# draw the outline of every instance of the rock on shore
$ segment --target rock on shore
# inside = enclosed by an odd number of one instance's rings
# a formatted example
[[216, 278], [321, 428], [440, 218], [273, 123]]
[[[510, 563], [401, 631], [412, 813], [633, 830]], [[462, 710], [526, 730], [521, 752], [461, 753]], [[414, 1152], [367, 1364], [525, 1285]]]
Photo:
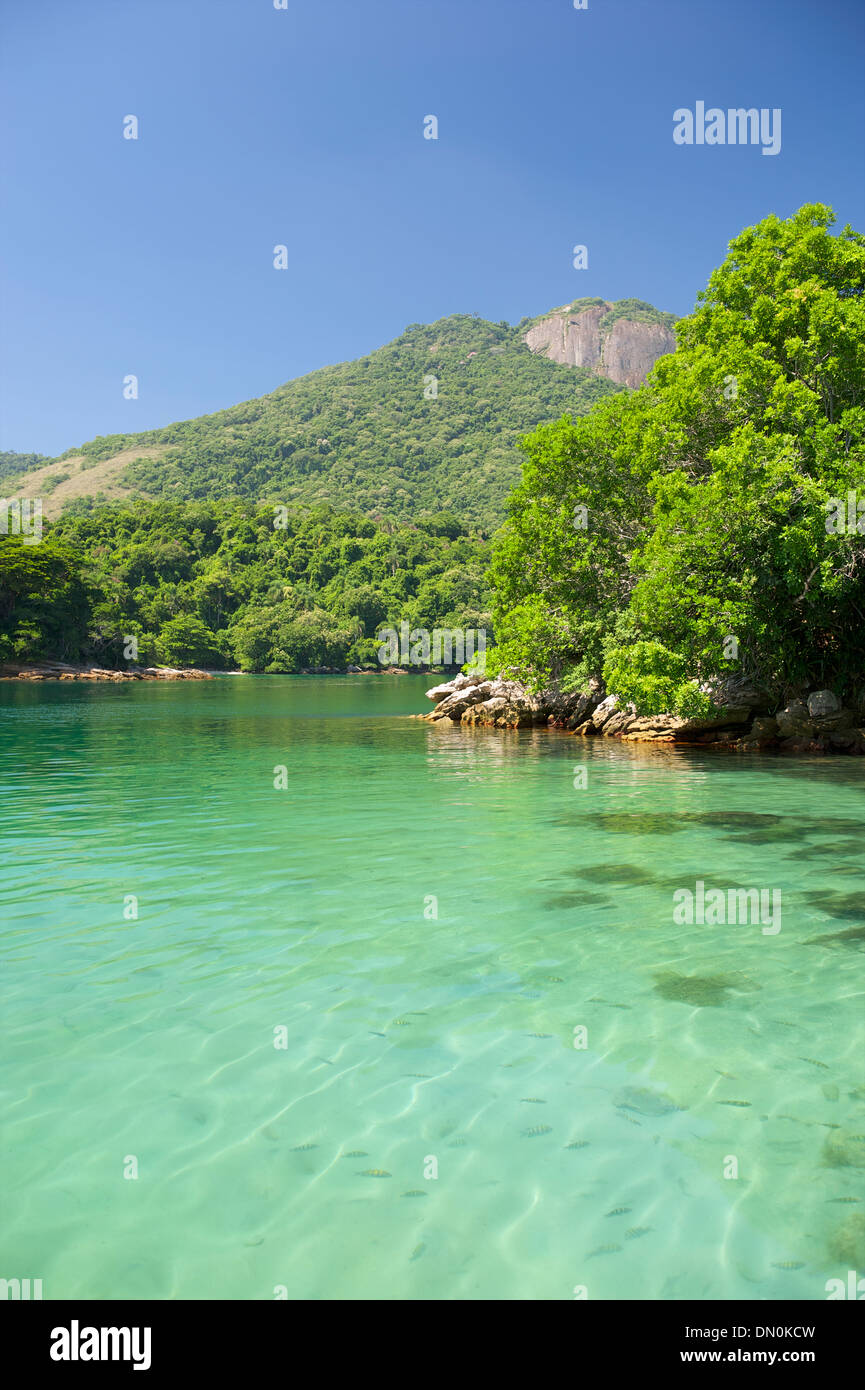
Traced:
[[57, 680], [70, 681], [122, 682], [140, 680], [209, 680], [213, 678], [209, 673], [195, 668], [137, 667], [121, 670], [103, 668], [74, 666], [62, 663], [43, 663], [23, 669], [8, 663], [0, 668], [0, 679], [13, 679], [31, 681]]
[[531, 693], [520, 682], [462, 675], [425, 692], [436, 707], [429, 713], [418, 717], [434, 723], [446, 719], [454, 723], [509, 728], [540, 726], [563, 729], [579, 736], [619, 737], [627, 741], [706, 746], [734, 751], [774, 750], [797, 753], [837, 753], [865, 755], [865, 713], [844, 708], [832, 691], [818, 691], [771, 714], [767, 695], [744, 683], [728, 683], [712, 692], [717, 709], [705, 718], [685, 719], [668, 715], [638, 717], [631, 705], [623, 705], [617, 696], [599, 690], [565, 695], [553, 692]]

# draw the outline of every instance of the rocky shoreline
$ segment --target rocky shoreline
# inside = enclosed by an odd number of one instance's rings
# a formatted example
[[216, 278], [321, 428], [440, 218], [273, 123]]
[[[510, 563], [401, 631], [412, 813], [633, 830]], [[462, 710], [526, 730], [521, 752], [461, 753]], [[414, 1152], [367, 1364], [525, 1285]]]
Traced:
[[[24, 680], [28, 681], [57, 680], [125, 681], [132, 680], [180, 680], [184, 679], [209, 680], [217, 676], [252, 674], [238, 670], [203, 670], [198, 668], [132, 667], [122, 670], [56, 662], [43, 662], [24, 667], [15, 663], [0, 663], [0, 680]], [[321, 667], [301, 668], [298, 672], [284, 674], [341, 676], [354, 674], [373, 675], [408, 675], [408, 668], [392, 667], [347, 665], [347, 667]]]
[[209, 680], [214, 678], [210, 673], [194, 668], [144, 667], [132, 667], [122, 670], [55, 663], [42, 663], [22, 669], [14, 663], [0, 664], [0, 679], [6, 680], [43, 681], [47, 680], [113, 682], [123, 682], [141, 680]]
[[704, 718], [685, 719], [667, 715], [639, 717], [632, 706], [622, 704], [617, 696], [599, 691], [563, 695], [555, 692], [531, 693], [520, 682], [462, 675], [425, 693], [436, 705], [430, 713], [414, 716], [430, 722], [447, 721], [467, 726], [484, 726], [506, 729], [540, 726], [563, 730], [578, 736], [616, 737], [626, 741], [701, 747], [733, 752], [766, 751], [799, 754], [839, 754], [865, 756], [865, 708], [847, 709], [832, 691], [814, 691], [774, 712], [766, 694], [743, 684], [721, 687], [715, 694], [716, 711]]

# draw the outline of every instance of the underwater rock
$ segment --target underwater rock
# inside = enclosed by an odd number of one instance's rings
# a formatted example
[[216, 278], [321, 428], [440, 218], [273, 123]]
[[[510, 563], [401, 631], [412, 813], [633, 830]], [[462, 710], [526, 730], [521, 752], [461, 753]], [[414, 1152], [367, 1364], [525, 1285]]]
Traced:
[[831, 1167], [846, 1167], [865, 1168], [865, 1135], [855, 1135], [842, 1128], [830, 1131], [824, 1142], [823, 1157], [825, 1164]]
[[830, 933], [808, 939], [804, 944], [820, 944], [841, 943], [853, 945], [865, 945], [865, 926], [851, 928], [834, 933]]
[[668, 813], [658, 812], [619, 813], [600, 812], [586, 815], [581, 818], [581, 822], [589, 822], [608, 832], [631, 834], [660, 834], [667, 835], [681, 832], [685, 827], [685, 818], [675, 819]]
[[664, 1115], [683, 1109], [666, 1093], [655, 1091], [649, 1088], [628, 1086], [622, 1089], [614, 1100], [615, 1106], [620, 1109], [633, 1110], [643, 1115], [655, 1117]]
[[586, 892], [565, 892], [544, 900], [543, 905], [545, 909], [568, 908], [579, 908], [596, 905], [609, 905], [612, 900], [605, 895], [588, 891]]
[[831, 1258], [856, 1269], [861, 1269], [865, 1264], [865, 1213], [854, 1213], [831, 1235], [827, 1247]]
[[683, 976], [675, 972], [668, 971], [655, 974], [655, 992], [668, 1001], [679, 1002], [699, 1007], [719, 1007], [725, 1005], [730, 990], [759, 989], [759, 986], [734, 976], [721, 975], [715, 976]]
[[639, 885], [654, 882], [656, 875], [640, 866], [624, 864], [604, 864], [571, 871], [575, 876], [596, 883], [610, 883], [618, 885], [635, 884]]
[[733, 830], [743, 830], [759, 829], [784, 823], [784, 817], [773, 813], [766, 813], [739, 811], [709, 811], [696, 814], [690, 818], [697, 823]]

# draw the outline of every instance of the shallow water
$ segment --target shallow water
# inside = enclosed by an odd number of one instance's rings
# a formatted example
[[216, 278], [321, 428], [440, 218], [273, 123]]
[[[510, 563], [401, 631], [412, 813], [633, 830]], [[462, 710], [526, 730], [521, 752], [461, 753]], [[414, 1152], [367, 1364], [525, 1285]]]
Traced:
[[[224, 678], [208, 683], [108, 685], [0, 683], [3, 858], [0, 1219], [0, 1276], [42, 1278], [45, 1298], [288, 1298], [571, 1299], [579, 1285], [593, 1298], [825, 1299], [825, 1282], [859, 1263], [865, 1223], [862, 924], [865, 769], [860, 761], [722, 757], [530, 731], [459, 730], [400, 717], [427, 708], [424, 677]], [[781, 927], [676, 925], [673, 893], [696, 884], [781, 891]], [[286, 789], [273, 787], [276, 766], [286, 766]]]

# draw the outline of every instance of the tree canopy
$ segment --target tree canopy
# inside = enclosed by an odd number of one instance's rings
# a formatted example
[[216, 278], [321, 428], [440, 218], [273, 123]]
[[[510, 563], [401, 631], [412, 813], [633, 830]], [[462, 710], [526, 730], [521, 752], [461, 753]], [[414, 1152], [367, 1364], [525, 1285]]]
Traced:
[[509, 519], [496, 539], [491, 574], [497, 590], [495, 624], [500, 643], [488, 659], [539, 684], [558, 682], [566, 689], [597, 680], [644, 713], [701, 711], [712, 683], [735, 674], [768, 690], [780, 701], [815, 685], [849, 692], [865, 670], [865, 239], [848, 226], [835, 236], [831, 208], [810, 204], [785, 221], [773, 215], [737, 236], [690, 317], [677, 323], [678, 350], [659, 361], [642, 388], [600, 403], [585, 417], [542, 426], [524, 440], [524, 476], [510, 503]]
[[139, 662], [290, 673], [307, 667], [375, 663], [379, 644], [374, 637], [380, 626], [490, 627], [489, 596], [483, 576], [490, 555], [486, 541], [464, 530], [451, 514], [435, 515], [413, 526], [384, 525], [327, 507], [278, 511], [244, 502], [141, 502], [100, 507], [80, 500], [46, 528], [40, 545], [27, 545], [17, 536], [0, 537], [0, 660], [95, 660], [99, 665], [123, 667], [128, 637], [136, 638]]

